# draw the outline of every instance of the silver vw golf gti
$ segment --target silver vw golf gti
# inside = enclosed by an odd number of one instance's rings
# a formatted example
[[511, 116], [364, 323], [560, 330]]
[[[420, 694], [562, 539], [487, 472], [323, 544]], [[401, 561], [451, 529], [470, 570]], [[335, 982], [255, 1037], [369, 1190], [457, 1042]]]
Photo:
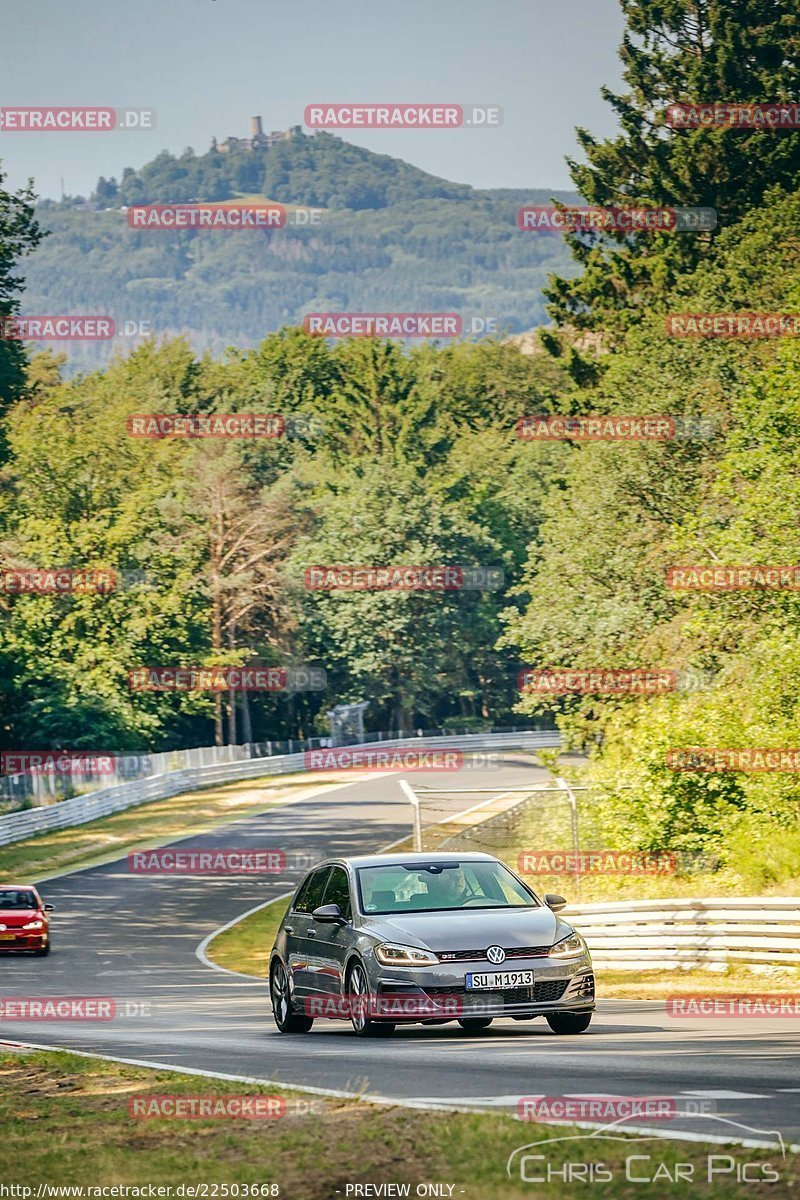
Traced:
[[469, 1033], [486, 1029], [496, 1016], [525, 1021], [542, 1015], [556, 1034], [576, 1034], [587, 1030], [596, 1003], [591, 959], [584, 940], [559, 914], [567, 902], [558, 895], [540, 898], [502, 862], [484, 853], [401, 853], [328, 860], [315, 867], [301, 883], [279, 928], [270, 956], [270, 987], [274, 1018], [281, 1033], [309, 1032], [316, 1018], [348, 1018], [358, 1036], [387, 1036], [401, 1023], [440, 1024], [454, 1019]]

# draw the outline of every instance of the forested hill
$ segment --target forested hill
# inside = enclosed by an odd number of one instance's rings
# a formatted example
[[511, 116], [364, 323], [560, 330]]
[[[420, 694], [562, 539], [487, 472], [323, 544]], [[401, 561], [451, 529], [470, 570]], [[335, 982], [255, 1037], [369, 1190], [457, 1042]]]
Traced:
[[443, 180], [397, 158], [372, 152], [322, 131], [311, 136], [295, 133], [282, 142], [258, 150], [238, 149], [228, 153], [213, 150], [199, 156], [189, 148], [178, 158], [166, 151], [137, 171], [127, 168], [117, 189], [114, 181], [100, 180], [96, 196], [100, 201], [130, 204], [199, 200], [216, 201], [259, 192], [281, 202], [351, 210], [374, 209], [427, 199], [468, 199], [473, 193], [472, 187]]
[[[560, 238], [519, 231], [515, 219], [520, 204], [575, 199], [575, 194], [538, 189], [483, 191], [437, 178], [399, 159], [371, 152], [322, 132], [313, 136], [298, 134], [265, 150], [173, 155], [164, 152], [136, 171], [127, 167], [120, 182], [101, 178], [92, 199], [41, 203], [37, 217], [50, 234], [26, 263], [25, 312], [109, 313], [118, 321], [148, 322], [154, 335], [186, 334], [197, 349], [255, 345], [271, 330], [301, 321], [306, 311], [453, 311], [492, 322], [498, 331], [511, 333], [529, 329], [546, 320], [541, 290], [549, 273], [571, 274], [570, 258]], [[260, 196], [289, 205], [306, 205], [321, 209], [318, 226], [265, 232], [134, 231], [128, 227], [123, 205], [252, 199]], [[111, 354], [110, 344], [85, 342], [68, 347], [72, 368], [98, 365]]]

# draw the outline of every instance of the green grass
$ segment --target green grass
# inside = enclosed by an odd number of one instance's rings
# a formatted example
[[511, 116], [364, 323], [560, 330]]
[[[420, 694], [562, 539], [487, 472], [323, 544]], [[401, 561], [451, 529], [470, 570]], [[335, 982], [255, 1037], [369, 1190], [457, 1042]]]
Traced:
[[206, 950], [208, 957], [217, 964], [229, 970], [266, 978], [268, 973], [268, 956], [275, 939], [275, 935], [288, 906], [287, 898], [279, 898], [214, 938]]
[[[56, 1053], [0, 1053], [0, 1181], [36, 1189], [39, 1184], [92, 1186], [211, 1185], [248, 1184], [278, 1184], [281, 1200], [345, 1200], [347, 1184], [409, 1183], [412, 1197], [419, 1183], [453, 1184], [453, 1200], [568, 1200], [582, 1185], [556, 1178], [542, 1186], [506, 1176], [506, 1158], [518, 1147], [542, 1139], [586, 1132], [574, 1129], [521, 1122], [496, 1114], [439, 1113], [370, 1105], [359, 1101], [321, 1100], [270, 1087], [213, 1080]], [[698, 1146], [694, 1144], [642, 1141], [633, 1136], [623, 1141], [558, 1142], [544, 1149], [554, 1170], [565, 1172], [565, 1163], [602, 1161], [613, 1174], [612, 1183], [594, 1183], [588, 1191], [601, 1200], [623, 1200], [645, 1194], [649, 1200], [698, 1194], [720, 1200], [741, 1200], [741, 1196], [782, 1198], [794, 1195], [799, 1180], [796, 1155], [782, 1162], [778, 1151]], [[288, 1114], [276, 1120], [135, 1118], [128, 1113], [130, 1099], [163, 1094], [178, 1096], [285, 1095]], [[770, 1162], [780, 1175], [779, 1182], [744, 1185], [729, 1175], [719, 1177], [710, 1189], [704, 1183], [707, 1153], [731, 1153], [739, 1163]], [[639, 1175], [663, 1162], [672, 1176], [677, 1162], [694, 1164], [700, 1185], [653, 1183], [647, 1186], [625, 1181], [625, 1157], [636, 1154], [652, 1156], [650, 1163], [636, 1162]], [[297, 1101], [314, 1100], [315, 1111], [309, 1114], [294, 1108]]]
[[753, 970], [742, 964], [731, 964], [725, 971], [710, 971], [701, 969], [648, 971], [644, 970], [618, 971], [595, 967], [598, 996], [611, 998], [634, 999], [663, 999], [670, 995], [688, 992], [710, 994], [747, 993], [797, 993], [800, 988], [800, 968], [787, 967], [770, 969], [769, 973]]
[[[44, 834], [0, 848], [0, 877], [15, 881], [32, 880], [67, 869], [73, 870], [115, 859], [138, 847], [163, 845], [185, 837], [206, 832], [248, 815], [267, 811], [312, 786], [307, 775], [293, 780], [270, 776], [203, 789], [134, 807], [117, 814], [78, 826]], [[313, 787], [337, 780], [313, 779]]]

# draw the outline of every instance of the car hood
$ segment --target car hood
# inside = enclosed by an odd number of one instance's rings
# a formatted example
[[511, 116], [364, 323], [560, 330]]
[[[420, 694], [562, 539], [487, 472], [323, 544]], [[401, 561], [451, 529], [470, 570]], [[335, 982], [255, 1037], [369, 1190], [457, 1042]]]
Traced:
[[437, 951], [449, 951], [483, 949], [495, 944], [506, 947], [550, 945], [571, 932], [571, 928], [547, 907], [519, 908], [496, 910], [462, 909], [431, 913], [413, 913], [381, 917], [369, 917], [364, 926], [371, 933], [385, 940], [392, 940]]
[[12, 927], [16, 927], [21, 926], [37, 918], [43, 918], [44, 914], [34, 909], [29, 910], [13, 909], [0, 909], [0, 923]]

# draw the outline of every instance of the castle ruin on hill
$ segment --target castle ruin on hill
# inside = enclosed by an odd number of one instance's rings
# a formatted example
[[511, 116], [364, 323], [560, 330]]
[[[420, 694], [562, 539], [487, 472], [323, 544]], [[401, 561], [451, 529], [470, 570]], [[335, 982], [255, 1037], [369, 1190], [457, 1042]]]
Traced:
[[233, 151], [253, 151], [261, 149], [266, 149], [278, 143], [288, 141], [295, 137], [302, 136], [302, 127], [298, 125], [292, 126], [286, 130], [272, 132], [266, 135], [263, 131], [261, 116], [255, 116], [250, 118], [250, 137], [240, 137], [230, 136], [218, 144], [216, 137], [212, 137], [211, 144], [211, 151], [215, 153], [229, 153]]

